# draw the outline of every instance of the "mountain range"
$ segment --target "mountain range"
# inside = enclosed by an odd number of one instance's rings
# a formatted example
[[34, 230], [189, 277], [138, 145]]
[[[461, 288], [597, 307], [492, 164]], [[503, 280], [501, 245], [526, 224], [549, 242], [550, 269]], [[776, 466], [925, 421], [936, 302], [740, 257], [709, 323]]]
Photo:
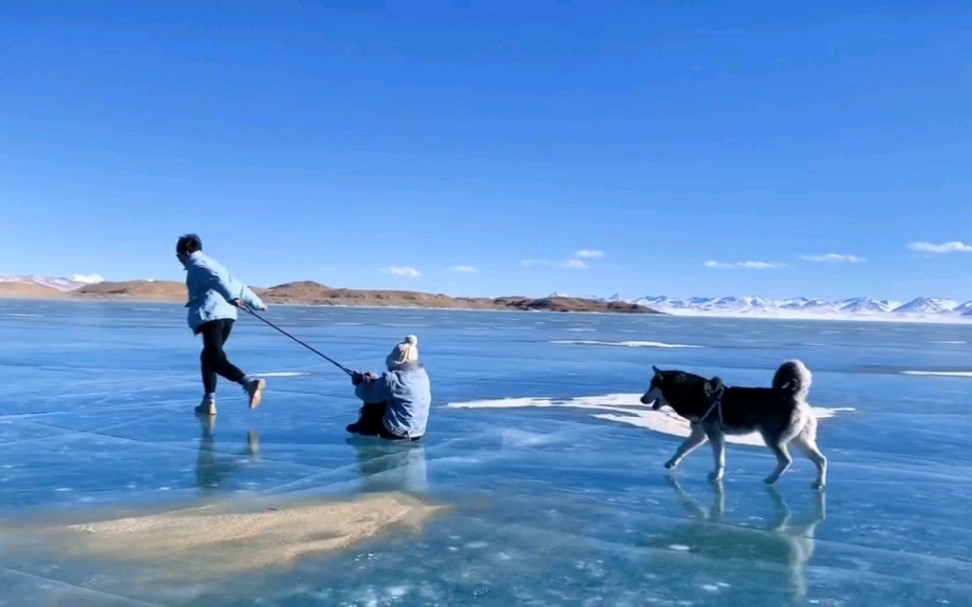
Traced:
[[918, 297], [906, 302], [902, 302], [866, 297], [856, 297], [836, 300], [802, 297], [786, 299], [772, 299], [749, 296], [701, 297], [677, 298], [651, 295], [635, 299], [628, 299], [617, 294], [604, 301], [626, 302], [647, 307], [671, 314], [734, 316], [738, 315], [768, 317], [821, 318], [914, 319], [952, 319], [965, 317], [972, 319], [972, 301], [961, 303], [952, 299], [932, 297]]
[[[672, 315], [743, 316], [747, 317], [897, 320], [972, 320], [972, 300], [964, 302], [939, 297], [920, 297], [904, 302], [862, 297], [833, 300], [805, 297], [778, 299], [749, 296], [697, 297], [679, 298], [657, 295], [629, 299], [618, 294], [606, 298], [598, 296], [574, 297], [558, 291], [544, 298], [512, 297], [486, 298], [467, 298], [409, 291], [387, 291], [332, 288], [310, 280], [264, 288], [254, 287], [255, 291], [272, 303], [323, 305], [436, 307], [453, 308], [661, 313]], [[58, 277], [27, 275], [0, 276], [0, 296], [37, 298], [66, 297], [89, 299], [116, 299], [166, 301], [185, 301], [185, 286], [181, 282], [146, 280], [110, 282], [95, 274]]]
[[[489, 298], [452, 297], [442, 294], [395, 290], [370, 290], [337, 288], [310, 281], [297, 281], [265, 288], [250, 286], [268, 304], [379, 307], [468, 309], [523, 311], [626, 313], [641, 314], [660, 314], [649, 307], [622, 302], [610, 302], [603, 299], [560, 297], [535, 298], [516, 296]], [[184, 282], [161, 280], [104, 281], [98, 276], [74, 276], [67, 278], [59, 278], [32, 276], [0, 276], [0, 297], [26, 299], [118, 300], [181, 303], [187, 302], [187, 291]]]
[[0, 276], [0, 284], [15, 285], [36, 285], [42, 287], [48, 287], [63, 292], [68, 292], [77, 289], [86, 285], [96, 284], [105, 281], [100, 275], [93, 274], [91, 275], [74, 275], [67, 277], [51, 277], [32, 275], [10, 275]]

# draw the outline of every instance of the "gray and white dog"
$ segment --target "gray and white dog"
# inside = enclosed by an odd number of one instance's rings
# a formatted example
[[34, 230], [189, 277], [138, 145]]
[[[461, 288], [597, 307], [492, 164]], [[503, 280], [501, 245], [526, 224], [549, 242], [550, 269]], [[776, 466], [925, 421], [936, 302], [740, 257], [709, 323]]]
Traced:
[[661, 370], [653, 366], [654, 376], [640, 401], [656, 410], [669, 405], [678, 415], [690, 421], [691, 434], [678, 448], [674, 456], [664, 465], [670, 469], [676, 468], [686, 456], [709, 440], [712, 444], [715, 468], [708, 478], [714, 481], [722, 481], [725, 468], [725, 436], [759, 432], [767, 445], [777, 458], [777, 468], [764, 480], [768, 484], [774, 484], [793, 462], [787, 448], [791, 442], [815, 464], [819, 475], [812, 486], [820, 490], [826, 486], [827, 460], [816, 445], [817, 421], [806, 401], [811, 383], [811, 372], [799, 359], [782, 363], [775, 373], [770, 387], [729, 387], [718, 376], [710, 379], [680, 370]]

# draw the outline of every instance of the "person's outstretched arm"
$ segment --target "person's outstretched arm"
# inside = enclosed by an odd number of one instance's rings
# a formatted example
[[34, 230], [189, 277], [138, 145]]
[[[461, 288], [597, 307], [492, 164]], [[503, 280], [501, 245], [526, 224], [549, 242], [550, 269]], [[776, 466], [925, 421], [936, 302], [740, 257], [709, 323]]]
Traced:
[[241, 302], [257, 310], [266, 310], [267, 306], [250, 288], [234, 277], [227, 271], [219, 271], [207, 265], [197, 265], [188, 270], [197, 274], [205, 285], [218, 293], [227, 301], [235, 304]]
[[391, 399], [391, 391], [387, 373], [373, 379], [366, 377], [361, 374], [357, 374], [351, 378], [355, 386], [355, 395], [362, 401], [366, 403], [370, 403], [387, 401]]
[[266, 304], [261, 300], [257, 294], [244, 284], [242, 287], [240, 298], [248, 307], [262, 311], [267, 309]]

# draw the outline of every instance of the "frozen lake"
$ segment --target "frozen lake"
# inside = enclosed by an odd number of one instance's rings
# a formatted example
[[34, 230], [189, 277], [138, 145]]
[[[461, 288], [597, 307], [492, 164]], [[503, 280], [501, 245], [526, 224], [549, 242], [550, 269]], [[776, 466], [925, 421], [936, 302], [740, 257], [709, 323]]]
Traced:
[[[185, 326], [182, 306], [0, 301], [0, 585], [0, 605], [331, 606], [347, 605], [862, 606], [972, 605], [972, 448], [972, 378], [972, 326], [313, 308], [272, 308], [268, 317], [350, 367], [375, 370], [405, 333], [416, 333], [433, 381], [435, 402], [427, 438], [412, 446], [349, 438], [344, 429], [358, 409], [347, 376], [254, 319], [240, 319], [228, 346], [232, 360], [249, 372], [269, 375], [263, 406], [248, 411], [239, 388], [220, 382], [218, 418], [211, 424], [197, 420], [199, 340]], [[662, 468], [681, 438], [653, 428], [662, 414], [631, 407], [650, 379], [651, 364], [719, 376], [732, 385], [767, 385], [778, 363], [799, 356], [815, 374], [810, 400], [820, 413], [820, 446], [830, 459], [829, 485], [824, 495], [810, 489], [814, 467], [801, 455], [773, 491], [761, 483], [775, 461], [763, 447], [729, 443], [723, 493], [705, 480], [712, 460], [707, 445], [688, 458], [675, 476]]]

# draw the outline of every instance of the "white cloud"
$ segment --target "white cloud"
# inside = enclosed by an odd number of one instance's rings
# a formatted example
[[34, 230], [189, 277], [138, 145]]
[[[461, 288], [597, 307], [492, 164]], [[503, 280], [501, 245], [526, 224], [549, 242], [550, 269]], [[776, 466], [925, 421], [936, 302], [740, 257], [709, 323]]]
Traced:
[[580, 259], [571, 259], [561, 262], [554, 262], [538, 259], [526, 259], [521, 262], [524, 267], [540, 266], [555, 267], [567, 269], [586, 269], [589, 267], [587, 263]]
[[452, 268], [451, 267], [452, 271], [463, 273], [478, 273], [478, 268], [468, 265], [457, 265]]
[[847, 254], [827, 253], [828, 254], [816, 255], [807, 255], [801, 256], [801, 259], [816, 263], [862, 263], [866, 260], [862, 257]]
[[406, 266], [392, 266], [388, 268], [388, 271], [399, 276], [414, 278], [420, 277], [422, 274], [416, 269], [412, 267]]
[[602, 259], [606, 256], [604, 252], [599, 250], [595, 250], [585, 249], [586, 250], [581, 250], [576, 253], [575, 257], [579, 258], [598, 259]]
[[705, 262], [704, 266], [711, 268], [734, 268], [757, 269], [773, 269], [785, 267], [787, 266], [784, 264], [756, 261], [749, 261], [728, 263], [711, 260]]
[[972, 245], [967, 244], [959, 241], [953, 241], [941, 243], [934, 243], [923, 241], [910, 243], [909, 248], [914, 251], [936, 254], [943, 254], [959, 252], [967, 253], [972, 251]]

